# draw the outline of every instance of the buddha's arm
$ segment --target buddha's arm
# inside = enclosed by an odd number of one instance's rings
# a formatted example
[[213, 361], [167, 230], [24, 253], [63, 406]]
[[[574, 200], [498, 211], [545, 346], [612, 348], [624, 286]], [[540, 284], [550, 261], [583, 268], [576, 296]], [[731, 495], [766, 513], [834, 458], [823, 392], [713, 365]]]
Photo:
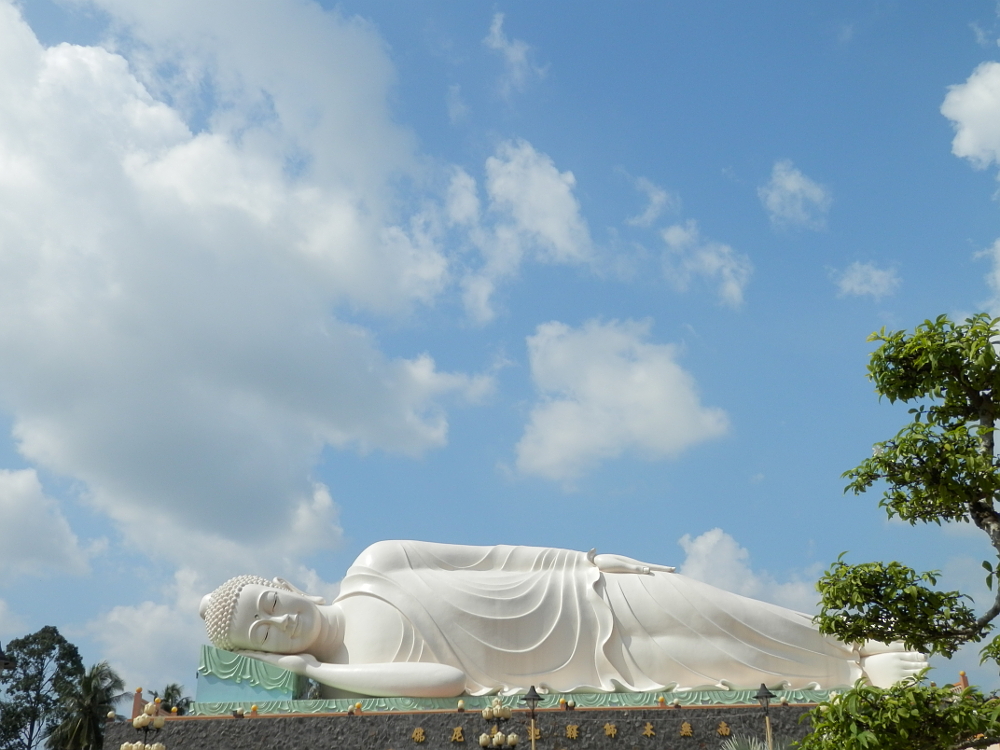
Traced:
[[594, 549], [587, 556], [603, 573], [634, 574], [649, 574], [653, 572], [665, 572], [670, 573], [675, 572], [675, 567], [646, 563], [624, 556], [613, 554], [594, 554]]
[[259, 659], [312, 679], [319, 683], [349, 692], [379, 697], [407, 696], [412, 697], [452, 697], [462, 694], [465, 689], [465, 674], [456, 668], [440, 664], [399, 662], [368, 664], [333, 664], [320, 662], [308, 654], [286, 655], [252, 651], [239, 651], [243, 655]]

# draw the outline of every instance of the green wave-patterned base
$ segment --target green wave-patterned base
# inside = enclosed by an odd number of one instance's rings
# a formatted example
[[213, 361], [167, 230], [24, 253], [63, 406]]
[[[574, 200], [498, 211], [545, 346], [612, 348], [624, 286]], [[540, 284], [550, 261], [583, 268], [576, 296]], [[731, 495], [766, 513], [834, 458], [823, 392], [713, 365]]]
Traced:
[[303, 697], [308, 689], [308, 681], [302, 677], [279, 667], [254, 659], [207, 645], [202, 645], [197, 675], [196, 701], [213, 703], [239, 701], [288, 701]]
[[[561, 699], [574, 701], [577, 708], [653, 708], [661, 706], [687, 706], [758, 705], [754, 690], [732, 690], [718, 689], [652, 693], [626, 693], [550, 694], [543, 696], [538, 708], [559, 708]], [[418, 698], [394, 697], [321, 700], [295, 700], [261, 701], [256, 703], [259, 714], [304, 714], [343, 713], [360, 703], [362, 712], [402, 712], [456, 710], [459, 698]], [[201, 716], [231, 715], [234, 710], [241, 709], [248, 713], [253, 703], [246, 701], [226, 702], [197, 702], [192, 705], [191, 714]], [[810, 704], [825, 701], [832, 690], [775, 690], [775, 703]], [[490, 705], [497, 696], [465, 696], [461, 698], [466, 712], [477, 712]], [[514, 709], [525, 709], [521, 696], [500, 696], [501, 703]]]
[[[191, 715], [209, 716], [230, 715], [239, 708], [249, 713], [252, 705], [256, 705], [260, 714], [302, 714], [343, 713], [360, 703], [362, 712], [421, 711], [456, 710], [459, 698], [416, 698], [402, 697], [382, 698], [364, 697], [318, 700], [295, 700], [305, 692], [308, 681], [288, 671], [251, 658], [205, 645], [201, 651], [197, 698], [191, 709]], [[561, 694], [550, 693], [543, 696], [539, 708], [559, 708], [561, 700], [573, 700], [578, 708], [631, 708], [672, 706], [757, 705], [754, 689], [704, 688], [700, 689], [637, 693], [629, 692]], [[831, 690], [779, 690], [772, 686], [776, 703], [809, 704], [826, 700]], [[463, 696], [465, 710], [472, 712], [490, 706], [498, 696]], [[499, 696], [503, 705], [513, 708], [525, 708], [520, 695]], [[848, 687], [834, 689], [842, 692]]]

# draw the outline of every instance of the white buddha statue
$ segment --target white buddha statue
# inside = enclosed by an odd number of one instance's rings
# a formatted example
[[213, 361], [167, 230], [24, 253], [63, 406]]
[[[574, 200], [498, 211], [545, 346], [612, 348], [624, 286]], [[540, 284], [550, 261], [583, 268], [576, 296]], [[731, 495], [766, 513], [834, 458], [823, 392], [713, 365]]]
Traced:
[[244, 576], [231, 579], [202, 600], [201, 613], [214, 645], [275, 664], [344, 693], [378, 696], [440, 697], [523, 692], [530, 684], [555, 692], [657, 691], [711, 686], [756, 687], [762, 683], [794, 689], [851, 685], [861, 676], [882, 687], [926, 668], [926, 657], [895, 644], [849, 645], [819, 633], [808, 615], [730, 593], [673, 572], [673, 568], [642, 563], [625, 557], [546, 548], [504, 546], [482, 547], [407, 541], [384, 541], [367, 548], [350, 568], [332, 605], [303, 593], [283, 580]]

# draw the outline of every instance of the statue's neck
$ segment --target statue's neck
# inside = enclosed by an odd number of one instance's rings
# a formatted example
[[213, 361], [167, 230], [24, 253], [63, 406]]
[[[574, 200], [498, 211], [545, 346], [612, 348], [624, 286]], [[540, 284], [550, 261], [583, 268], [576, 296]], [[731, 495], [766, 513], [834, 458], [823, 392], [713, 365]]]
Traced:
[[343, 612], [337, 603], [327, 605], [320, 605], [318, 608], [322, 616], [320, 632], [313, 647], [308, 650], [320, 661], [327, 663], [336, 663], [336, 654], [340, 651], [343, 644], [344, 632], [344, 617]]

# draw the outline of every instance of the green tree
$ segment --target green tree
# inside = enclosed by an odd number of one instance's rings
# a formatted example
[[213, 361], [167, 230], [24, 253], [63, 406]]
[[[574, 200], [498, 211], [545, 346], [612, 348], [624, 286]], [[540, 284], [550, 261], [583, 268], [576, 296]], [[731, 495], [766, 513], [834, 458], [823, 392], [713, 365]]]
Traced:
[[[943, 316], [917, 326], [912, 333], [879, 331], [868, 338], [880, 343], [869, 359], [868, 374], [881, 398], [910, 405], [911, 420], [893, 438], [875, 444], [872, 456], [844, 475], [856, 495], [884, 482], [880, 504], [889, 516], [912, 524], [966, 522], [980, 529], [995, 551], [996, 559], [983, 561], [988, 587], [996, 585], [1000, 558], [1000, 464], [995, 453], [994, 434], [1000, 413], [1000, 321], [981, 313], [957, 324]], [[993, 602], [977, 615], [970, 598], [958, 591], [937, 590], [937, 571], [918, 572], [898, 562], [846, 563], [842, 554], [817, 584], [823, 600], [817, 622], [822, 632], [855, 644], [866, 640], [901, 641], [910, 649], [951, 657], [961, 645], [986, 641], [1000, 612], [1000, 586]], [[998, 735], [998, 702], [974, 690], [939, 689], [912, 679], [886, 690], [861, 685], [811, 714], [815, 732], [802, 744], [811, 750], [969, 747], [988, 744], [988, 738], [973, 739], [979, 734]], [[981, 651], [983, 661], [1000, 659], [1000, 639], [993, 639]]]
[[66, 697], [64, 705], [65, 716], [49, 737], [47, 745], [54, 750], [100, 750], [103, 744], [103, 734], [107, 715], [124, 696], [124, 680], [104, 660], [92, 667], [82, 676], [72, 692]]
[[938, 687], [911, 678], [886, 689], [860, 685], [813, 710], [809, 716], [812, 722], [812, 731], [799, 746], [804, 750], [948, 750], [952, 748], [984, 747], [995, 742], [988, 736], [995, 731], [1000, 713], [1000, 702], [971, 688], [956, 691], [952, 686]]
[[3, 697], [0, 701], [0, 750], [34, 750], [63, 719], [66, 713], [66, 700], [73, 692], [84, 670], [77, 648], [66, 640], [54, 626], [46, 626], [37, 632], [9, 642], [6, 654], [16, 661], [15, 669], [0, 673], [0, 686], [3, 690]]
[[180, 685], [176, 683], [171, 683], [166, 685], [162, 692], [152, 691], [153, 698], [161, 698], [161, 708], [165, 711], [169, 712], [176, 707], [178, 715], [185, 715], [190, 708], [192, 702], [191, 698], [184, 695], [184, 688]]

